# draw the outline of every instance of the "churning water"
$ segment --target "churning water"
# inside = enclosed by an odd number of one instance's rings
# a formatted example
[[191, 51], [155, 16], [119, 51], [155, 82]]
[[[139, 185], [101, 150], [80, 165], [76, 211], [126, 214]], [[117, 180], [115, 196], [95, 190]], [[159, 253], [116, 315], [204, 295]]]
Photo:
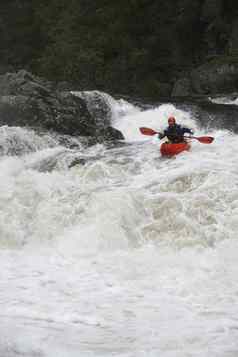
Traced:
[[[115, 117], [113, 125], [122, 131], [126, 139], [126, 144], [109, 149], [100, 144], [87, 149], [79, 146], [77, 151], [60, 146], [57, 140], [49, 134], [42, 136], [23, 128], [1, 127], [0, 196], [0, 357], [103, 357], [108, 356], [135, 357], [238, 357], [238, 238], [238, 136], [226, 130], [217, 131], [200, 127], [191, 113], [182, 111], [169, 103], [150, 110], [140, 111], [135, 108]], [[196, 135], [212, 135], [216, 140], [208, 146], [193, 139], [191, 150], [172, 159], [161, 158], [159, 151], [160, 142], [154, 137], [142, 137], [138, 128], [145, 125], [159, 131], [164, 128], [171, 113], [177, 117], [177, 121], [194, 129]], [[76, 153], [85, 158], [85, 164], [79, 164], [69, 168], [68, 162]]]

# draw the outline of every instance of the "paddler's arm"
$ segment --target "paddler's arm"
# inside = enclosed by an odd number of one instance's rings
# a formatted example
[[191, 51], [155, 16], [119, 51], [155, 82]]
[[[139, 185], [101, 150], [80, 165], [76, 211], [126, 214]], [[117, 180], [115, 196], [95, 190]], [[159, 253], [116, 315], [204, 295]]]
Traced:
[[183, 129], [183, 133], [187, 133], [193, 135], [194, 133], [191, 129], [184, 127]]
[[166, 135], [166, 133], [164, 132], [162, 133], [158, 133], [158, 137], [159, 139], [163, 139]]

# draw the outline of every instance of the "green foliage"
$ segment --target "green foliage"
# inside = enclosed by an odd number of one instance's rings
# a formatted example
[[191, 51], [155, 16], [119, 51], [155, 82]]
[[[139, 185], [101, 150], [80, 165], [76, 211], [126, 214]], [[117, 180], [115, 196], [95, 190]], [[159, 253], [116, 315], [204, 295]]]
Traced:
[[114, 92], [146, 94], [151, 95], [168, 93], [168, 89], [178, 74], [193, 65], [202, 42], [202, 28], [200, 22], [200, 12], [203, 1], [199, 0], [131, 0], [122, 0], [118, 1], [104, 0], [10, 0], [0, 2], [0, 31], [1, 37], [0, 52], [2, 65], [10, 65], [16, 68], [23, 67], [54, 80], [64, 80], [76, 82], [83, 89], [101, 89]]

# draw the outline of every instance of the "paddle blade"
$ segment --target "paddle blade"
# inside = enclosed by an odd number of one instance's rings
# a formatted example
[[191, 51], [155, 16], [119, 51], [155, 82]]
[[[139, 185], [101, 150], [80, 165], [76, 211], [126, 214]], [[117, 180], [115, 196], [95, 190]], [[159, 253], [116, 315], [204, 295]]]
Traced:
[[209, 144], [213, 142], [214, 138], [215, 137], [206, 136], [202, 136], [204, 137], [193, 137], [195, 138], [200, 142], [205, 144]]
[[139, 129], [142, 134], [145, 135], [153, 136], [154, 135], [159, 133], [150, 128], [144, 127], [140, 127]]

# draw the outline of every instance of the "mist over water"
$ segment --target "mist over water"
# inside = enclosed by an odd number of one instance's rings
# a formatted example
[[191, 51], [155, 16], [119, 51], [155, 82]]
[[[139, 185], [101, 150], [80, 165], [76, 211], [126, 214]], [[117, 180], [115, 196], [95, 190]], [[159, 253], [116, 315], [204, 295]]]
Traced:
[[[88, 148], [79, 145], [77, 150], [66, 148], [49, 135], [43, 136], [26, 129], [5, 127], [1, 140], [0, 181], [0, 257], [1, 261], [0, 294], [1, 318], [0, 356], [8, 357], [79, 356], [159, 356], [172, 357], [197, 356], [236, 357], [238, 353], [238, 302], [237, 264], [238, 244], [237, 238], [238, 222], [238, 136], [226, 130], [212, 130], [208, 132], [198, 124], [192, 113], [179, 110], [171, 103], [144, 112], [123, 101], [111, 103], [114, 116], [113, 125], [124, 133], [126, 144], [109, 149], [101, 144]], [[171, 159], [162, 158], [159, 151], [160, 143], [157, 137], [147, 137], [140, 134], [139, 127], [144, 126], [160, 131], [166, 126], [168, 115], [175, 115], [178, 122], [193, 129], [196, 136], [210, 135], [216, 138], [209, 146], [193, 140], [191, 150]], [[78, 154], [85, 158], [85, 163], [69, 167], [68, 163]]]

